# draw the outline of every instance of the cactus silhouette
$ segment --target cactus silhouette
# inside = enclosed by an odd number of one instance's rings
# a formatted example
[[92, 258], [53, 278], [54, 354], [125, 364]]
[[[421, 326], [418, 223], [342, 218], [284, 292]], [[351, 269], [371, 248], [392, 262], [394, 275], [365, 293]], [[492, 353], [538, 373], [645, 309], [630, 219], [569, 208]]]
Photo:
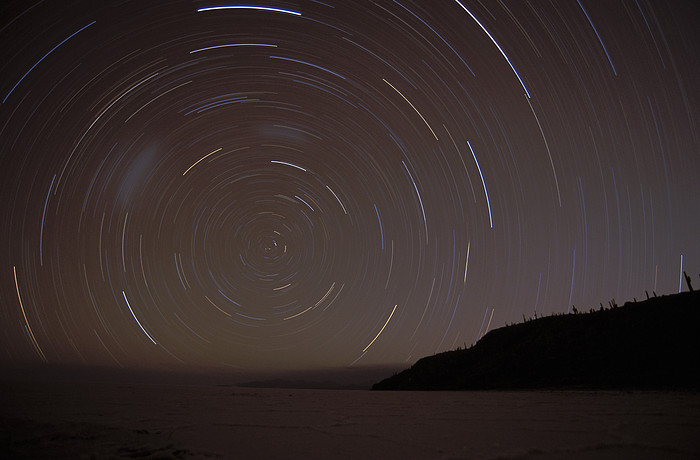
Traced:
[[685, 271], [684, 270], [683, 274], [687, 285], [690, 292], [693, 292], [693, 289], [690, 276], [689, 277]]

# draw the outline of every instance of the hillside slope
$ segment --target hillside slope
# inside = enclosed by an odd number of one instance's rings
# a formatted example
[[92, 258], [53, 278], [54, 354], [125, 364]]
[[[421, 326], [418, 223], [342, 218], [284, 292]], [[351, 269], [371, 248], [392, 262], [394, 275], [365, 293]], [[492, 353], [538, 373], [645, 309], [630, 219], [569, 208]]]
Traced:
[[587, 313], [551, 316], [493, 330], [468, 349], [445, 352], [419, 360], [412, 367], [374, 385], [373, 390], [462, 390], [560, 388], [638, 389], [700, 389], [700, 291], [657, 297], [614, 308]]

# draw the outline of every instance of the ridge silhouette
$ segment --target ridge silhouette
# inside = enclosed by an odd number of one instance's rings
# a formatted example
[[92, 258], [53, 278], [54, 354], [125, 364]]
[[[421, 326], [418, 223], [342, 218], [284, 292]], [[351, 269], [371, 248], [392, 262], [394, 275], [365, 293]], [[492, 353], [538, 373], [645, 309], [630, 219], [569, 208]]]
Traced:
[[491, 331], [470, 348], [453, 350], [420, 359], [412, 367], [375, 384], [372, 390], [490, 390], [543, 389], [665, 389], [700, 390], [700, 291], [692, 291], [665, 296], [648, 298], [643, 301], [628, 302], [619, 308], [613, 299], [608, 307], [584, 313], [559, 314], [527, 320], [523, 323], [505, 326]]

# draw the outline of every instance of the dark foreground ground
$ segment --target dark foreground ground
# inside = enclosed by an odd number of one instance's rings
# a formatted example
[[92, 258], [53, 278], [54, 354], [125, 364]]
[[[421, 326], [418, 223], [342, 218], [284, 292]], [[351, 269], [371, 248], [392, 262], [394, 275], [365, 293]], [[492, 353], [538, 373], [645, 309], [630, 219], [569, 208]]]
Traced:
[[700, 393], [684, 392], [562, 391], [474, 392], [383, 392], [328, 390], [257, 389], [222, 386], [191, 386], [101, 383], [0, 383], [0, 458], [147, 458], [307, 459], [312, 458], [354, 459], [626, 459], [700, 459]]

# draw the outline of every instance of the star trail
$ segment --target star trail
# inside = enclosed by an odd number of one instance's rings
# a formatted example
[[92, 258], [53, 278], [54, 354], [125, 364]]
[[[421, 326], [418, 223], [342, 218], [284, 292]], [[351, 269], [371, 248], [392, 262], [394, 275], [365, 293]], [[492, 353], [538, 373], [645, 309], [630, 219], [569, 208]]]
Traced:
[[491, 328], [532, 316], [593, 308], [613, 298], [622, 301], [681, 290], [684, 271], [694, 278], [700, 274], [700, 90], [700, 10], [694, 1], [613, 0], [517, 1], [351, 1], [275, 0], [247, 4], [177, 1], [76, 2], [7, 2], [1, 8], [2, 72], [0, 113], [2, 245], [0, 261], [0, 360], [6, 364], [49, 362], [136, 368], [287, 369], [414, 362], [423, 356], [473, 343]]

